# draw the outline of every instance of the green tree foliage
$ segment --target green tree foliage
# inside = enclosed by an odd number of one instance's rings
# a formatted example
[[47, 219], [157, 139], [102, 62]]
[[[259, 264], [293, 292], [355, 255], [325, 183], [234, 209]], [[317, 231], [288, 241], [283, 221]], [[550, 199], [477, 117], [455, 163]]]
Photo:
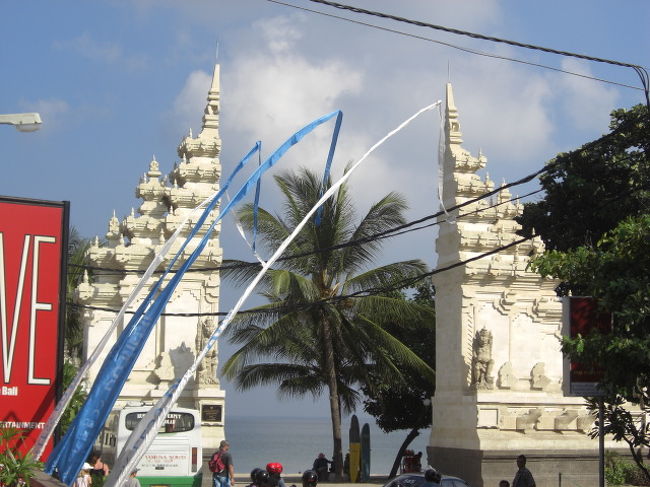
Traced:
[[[395, 477], [401, 458], [410, 444], [419, 434], [419, 430], [430, 426], [432, 418], [431, 399], [435, 391], [435, 382], [430, 376], [424, 376], [409, 368], [404, 368], [404, 380], [397, 384], [386, 384], [382, 377], [371, 375], [373, 382], [372, 387], [364, 386], [363, 391], [366, 396], [364, 403], [364, 410], [376, 418], [377, 425], [385, 432], [406, 429], [410, 430], [398, 451], [389, 477]], [[389, 324], [387, 330], [407, 346], [424, 361], [433, 367], [435, 363], [435, 321], [433, 317], [435, 306], [434, 296], [435, 291], [430, 280], [419, 285], [411, 301], [430, 308], [431, 315], [422, 320], [416, 320], [406, 324]]]
[[[86, 253], [90, 245], [90, 240], [82, 237], [76, 229], [72, 227], [69, 232], [68, 255], [68, 265], [66, 279], [66, 295], [68, 300], [72, 299], [76, 289], [83, 279], [84, 274], [84, 270], [83, 266], [88, 262]], [[83, 345], [83, 327], [79, 309], [69, 304], [66, 308], [66, 314], [64, 347], [66, 359], [79, 366], [81, 360]]]
[[[650, 240], [650, 214], [626, 218], [614, 230], [606, 233], [594, 248], [584, 246], [564, 252], [550, 250], [533, 261], [533, 268], [542, 275], [555, 277], [564, 281], [564, 288], [576, 295], [587, 295], [597, 297], [600, 308], [613, 314], [613, 327], [610, 333], [592, 333], [572, 339], [564, 337], [562, 350], [574, 360], [586, 364], [591, 364], [603, 370], [604, 376], [600, 386], [609, 394], [606, 400], [604, 431], [616, 440], [625, 442], [642, 472], [650, 479], [650, 474], [643, 464], [642, 448], [650, 447], [650, 430], [643, 417], [631, 414], [623, 405], [623, 399], [629, 404], [637, 404], [644, 413], [650, 413], [650, 360], [650, 271], [650, 253], [648, 247]], [[596, 403], [592, 401], [591, 410], [597, 409]]]
[[2, 428], [0, 431], [0, 485], [10, 487], [29, 486], [34, 475], [42, 467], [42, 463], [34, 459], [31, 453], [22, 454], [18, 449], [24, 439], [23, 433], [16, 429], [10, 428]]
[[584, 245], [594, 245], [604, 233], [613, 229], [623, 218], [648, 212], [650, 208], [650, 166], [648, 159], [650, 144], [650, 125], [648, 121], [648, 108], [644, 105], [638, 105], [629, 110], [620, 109], [612, 112], [611, 132], [577, 150], [560, 154], [548, 163], [548, 171], [539, 177], [547, 196], [539, 202], [526, 205], [524, 213], [518, 220], [523, 228], [522, 235], [532, 235], [533, 230], [542, 237], [547, 249], [562, 251]]
[[650, 214], [628, 218], [621, 222], [613, 231], [606, 233], [595, 247], [580, 247], [566, 252], [548, 251], [533, 262], [533, 268], [542, 275], [557, 277], [566, 283], [566, 287], [576, 295], [587, 295], [597, 297], [600, 308], [613, 313], [614, 325], [612, 332], [607, 334], [596, 333], [570, 340], [566, 338], [564, 350], [574, 358], [584, 363], [606, 364], [604, 383], [610, 393], [620, 395], [633, 402], [640, 384], [649, 385], [650, 373], [650, 299], [650, 255], [648, 251], [650, 239]]
[[[629, 110], [617, 110], [612, 113], [611, 132], [573, 152], [558, 155], [549, 165], [549, 172], [540, 179], [547, 193], [544, 200], [526, 206], [520, 221], [525, 234], [538, 233], [547, 245], [547, 251], [533, 260], [532, 266], [540, 274], [560, 279], [559, 294], [594, 296], [601, 311], [613, 313], [613, 328], [608, 334], [596, 333], [563, 340], [563, 352], [576, 361], [597, 366], [605, 372], [600, 386], [607, 392], [604, 429], [617, 440], [627, 443], [640, 471], [650, 480], [640, 449], [649, 446], [649, 431], [643, 417], [630, 414], [622, 403], [637, 404], [643, 412], [649, 412], [650, 368], [650, 273], [650, 162], [648, 156], [650, 137], [647, 107], [639, 105]], [[592, 401], [592, 410], [598, 406]]]
[[[71, 382], [82, 360], [83, 344], [83, 327], [80, 310], [69, 303], [66, 307], [65, 322], [64, 348], [63, 387], [64, 391]], [[85, 270], [83, 266], [88, 263], [87, 252], [90, 245], [90, 240], [82, 237], [75, 227], [70, 227], [68, 243], [68, 264], [66, 278], [66, 300], [71, 301], [74, 297], [76, 288], [82, 282]], [[60, 432], [64, 434], [74, 419], [77, 413], [83, 404], [87, 396], [81, 385], [75, 392], [60, 421]]]
[[[77, 414], [85, 402], [87, 394], [81, 384], [74, 393], [60, 420], [59, 426], [61, 434], [65, 434], [67, 430], [72, 423]], [[65, 361], [63, 371], [63, 390], [67, 389], [77, 372], [77, 368], [72, 364]]]
[[[395, 291], [347, 298], [350, 293], [371, 289], [391, 288], [396, 283], [425, 271], [426, 265], [417, 259], [370, 268], [381, 246], [381, 240], [369, 239], [362, 244], [346, 246], [347, 242], [365, 238], [404, 222], [405, 202], [398, 194], [390, 193], [373, 205], [358, 223], [346, 186], [341, 186], [338, 192], [323, 205], [322, 219], [319, 226], [312, 220], [289, 248], [287, 253], [303, 257], [279, 261], [278, 268], [269, 271], [260, 285], [262, 295], [270, 302], [257, 308], [258, 313], [241, 314], [229, 330], [232, 341], [243, 346], [224, 364], [223, 372], [243, 389], [266, 384], [277, 384], [279, 393], [286, 396], [318, 395], [327, 392], [331, 412], [335, 467], [340, 478], [342, 470], [341, 411], [352, 411], [361, 398], [356, 385], [369, 383], [369, 373], [380, 375], [389, 383], [399, 383], [404, 377], [397, 363], [420, 371], [421, 375], [433, 377], [433, 369], [389, 332], [388, 328], [422, 319], [431, 312], [429, 308], [406, 300]], [[283, 216], [274, 216], [260, 208], [258, 230], [262, 245], [274, 251], [318, 200], [324, 190], [320, 176], [305, 169], [297, 173], [279, 175], [275, 179], [285, 198]], [[241, 283], [248, 282], [258, 270], [259, 265], [233, 267], [223, 275]], [[253, 224], [253, 211], [250, 205], [240, 210], [239, 217], [244, 227], [251, 231]]]

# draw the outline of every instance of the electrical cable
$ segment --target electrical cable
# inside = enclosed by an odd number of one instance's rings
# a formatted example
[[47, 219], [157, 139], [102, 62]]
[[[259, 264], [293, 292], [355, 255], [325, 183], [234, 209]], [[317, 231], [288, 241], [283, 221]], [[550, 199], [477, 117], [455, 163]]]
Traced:
[[[389, 237], [394, 233], [426, 221], [442, 216], [446, 212], [440, 211], [421, 218], [363, 238], [320, 249], [293, 254], [279, 258], [278, 261], [285, 261], [339, 249]], [[505, 189], [529, 182], [537, 176], [554, 168], [559, 163], [553, 160], [540, 169], [519, 179], [457, 205], [450, 207], [447, 211], [454, 211], [496, 194]], [[137, 274], [144, 273], [139, 269], [115, 269], [75, 264], [67, 264], [71, 267], [84, 268], [96, 272], [102, 272], [102, 275], [123, 275], [128, 273]], [[199, 268], [190, 268], [186, 272], [201, 272], [227, 270], [260, 266], [258, 263], [240, 263], [234, 264], [224, 264], [219, 266]], [[619, 127], [618, 129], [582, 146], [579, 150], [589, 149], [618, 135], [625, 127]], [[619, 159], [619, 162], [630, 161], [629, 157]], [[536, 191], [523, 196], [527, 197], [538, 192]], [[492, 207], [487, 207], [479, 211], [490, 209]], [[513, 201], [518, 198], [512, 198], [507, 201]], [[171, 273], [176, 272], [171, 269]], [[163, 271], [155, 271], [158, 273]]]
[[[258, 308], [240, 311], [240, 313], [251, 314], [273, 313], [295, 311], [302, 309], [307, 309], [315, 305], [355, 298], [377, 295], [412, 287], [419, 282], [431, 276], [457, 268], [468, 263], [473, 262], [533, 239], [539, 235], [534, 234], [494, 248], [483, 253], [428, 272], [409, 277], [393, 283], [389, 286], [381, 286], [359, 290], [345, 295], [340, 295], [299, 305], [277, 307], [262, 310]], [[196, 313], [163, 313], [162, 316], [198, 317], [205, 316], [226, 316], [228, 312], [198, 312]], [[67, 304], [76, 308], [114, 312], [119, 311], [112, 308], [84, 305], [68, 301]], [[619, 193], [615, 198], [600, 202], [596, 211], [622, 198], [631, 194], [631, 192]], [[455, 217], [460, 218], [477, 213], [480, 210], [476, 210]], [[513, 200], [508, 200], [491, 206], [493, 207]], [[440, 223], [443, 221], [428, 225], [429, 226]], [[540, 192], [540, 189], [532, 193]], [[126, 313], [133, 313], [131, 310]]]
[[415, 34], [370, 23], [356, 20], [288, 3], [278, 0], [265, 0], [269, 2], [337, 19], [363, 26], [380, 30], [437, 44], [465, 52], [490, 58], [498, 59], [541, 68], [613, 85], [635, 90], [644, 91], [644, 88], [610, 80], [563, 69], [547, 65], [501, 55], [493, 54], [460, 46], [450, 43]]
[[[416, 228], [408, 228], [418, 224], [444, 215], [445, 211], [440, 211], [415, 220], [369, 236], [320, 249], [307, 251], [300, 253], [288, 255], [278, 259], [278, 261], [286, 261], [336, 250], [397, 236], [414, 231], [431, 227], [447, 221], [447, 217], [436, 222]], [[138, 269], [117, 269], [69, 263], [69, 267], [81, 268], [101, 273], [102, 276], [132, 274], [141, 274], [145, 271]], [[219, 266], [199, 268], [191, 268], [186, 271], [200, 272], [230, 270], [241, 268], [260, 267], [258, 262], [244, 263], [239, 262], [235, 264], [223, 264]], [[504, 204], [520, 200], [543, 191], [542, 188], [528, 193], [456, 216], [456, 219], [486, 211]], [[512, 186], [525, 183], [514, 182], [447, 209], [448, 213], [482, 200]], [[169, 273], [175, 273], [172, 269]]]
[[[359, 297], [364, 297], [382, 294], [393, 291], [410, 287], [414, 284], [436, 274], [447, 271], [452, 269], [497, 253], [501, 251], [522, 243], [528, 240], [532, 240], [536, 235], [528, 237], [524, 237], [468, 259], [456, 262], [447, 266], [406, 278], [388, 286], [378, 287], [365, 289], [344, 295], [335, 296], [307, 303], [303, 305], [298, 304], [290, 307], [273, 308], [272, 311], [277, 312], [283, 310], [293, 311], [303, 308], [309, 308], [315, 305], [344, 300]], [[162, 316], [192, 317], [211, 316], [226, 316], [229, 312], [197, 312], [195, 313], [162, 313]], [[73, 307], [85, 309], [113, 312], [119, 311], [111, 308], [79, 304], [68, 300], [67, 304]], [[255, 314], [268, 313], [269, 310], [250, 309], [240, 311], [240, 313]], [[135, 313], [132, 311], [126, 311], [126, 313]]]
[[[553, 160], [540, 169], [520, 179], [502, 186], [496, 189], [452, 207], [447, 211], [453, 211], [481, 200], [505, 189], [528, 182], [541, 173], [549, 171], [559, 165], [559, 161]], [[413, 283], [435, 274], [481, 258], [512, 246], [534, 237], [535, 235], [520, 241], [500, 247], [494, 250], [471, 259], [451, 265], [444, 269], [431, 272], [409, 278], [409, 282]], [[392, 234], [430, 219], [440, 216], [444, 213], [442, 211], [407, 223], [377, 234], [367, 237], [371, 239], [388, 238]], [[621, 131], [625, 130], [627, 126], [621, 125], [611, 132], [576, 149], [582, 151], [590, 149], [608, 141], [610, 138], [617, 137]], [[359, 239], [325, 249], [287, 256], [280, 260], [285, 260], [296, 258], [358, 244], [367, 239]], [[476, 214], [504, 203], [519, 199], [518, 196], [507, 201], [459, 215], [455, 218], [465, 217], [472, 214]], [[178, 316], [218, 316], [222, 314], [212, 314], [191, 313], [187, 314], [178, 314]], [[226, 267], [220, 266], [214, 270], [230, 268], [258, 266], [260, 264], [252, 263], [250, 264]], [[88, 266], [69, 264], [71, 266], [102, 270], [115, 271], [114, 269], [96, 268]], [[93, 307], [70, 302], [70, 306], [93, 309]], [[630, 161], [630, 156], [624, 158], [620, 158], [618, 162]], [[523, 196], [525, 197], [543, 191], [540, 189]], [[118, 274], [125, 274], [128, 270], [119, 270]], [[446, 220], [430, 224], [425, 227], [436, 225]], [[95, 308], [109, 311], [115, 311], [108, 308]], [[176, 314], [162, 314], [166, 316], [176, 316]], [[625, 194], [620, 194], [616, 199], [622, 198]], [[397, 288], [398, 289], [404, 288], [408, 283]], [[339, 296], [340, 300], [349, 296]], [[362, 290], [354, 294], [355, 295], [366, 291]], [[197, 271], [212, 270], [204, 268]], [[131, 272], [140, 272], [138, 269]], [[603, 203], [609, 204], [611, 200]]]
[[[534, 234], [495, 248], [480, 254], [425, 273], [421, 273], [395, 282], [388, 286], [381, 286], [359, 290], [345, 295], [340, 295], [308, 303], [294, 305], [290, 307], [285, 306], [266, 309], [262, 310], [258, 308], [240, 311], [240, 313], [251, 314], [273, 313], [295, 311], [302, 309], [307, 309], [315, 305], [355, 298], [377, 295], [412, 287], [419, 282], [434, 275], [454, 269], [468, 263], [473, 262], [533, 239], [539, 235]], [[162, 316], [198, 317], [205, 316], [226, 316], [228, 312], [198, 312], [196, 313], [163, 313]], [[77, 308], [113, 312], [119, 311], [112, 308], [84, 305], [68, 301], [67, 304]], [[602, 202], [597, 209], [604, 207], [631, 193], [620, 193], [615, 198]], [[477, 213], [479, 209], [456, 217], [456, 219]], [[492, 205], [494, 207], [512, 200]], [[428, 225], [429, 226], [440, 223], [443, 221]], [[540, 192], [540, 189], [532, 193]], [[126, 313], [133, 313], [131, 310]]]
[[[446, 211], [439, 211], [435, 213], [428, 215], [418, 219], [369, 236], [329, 247], [281, 257], [278, 261], [285, 261], [297, 258], [305, 257], [313, 254], [326, 252], [369, 242], [390, 234], [418, 224], [428, 220], [442, 216]], [[494, 195], [506, 189], [529, 182], [540, 174], [549, 170], [555, 165], [551, 163], [538, 170], [513, 182], [501, 186], [476, 197], [454, 206], [447, 208], [447, 212], [454, 211]], [[144, 272], [139, 269], [113, 269], [94, 266], [87, 266], [75, 264], [69, 264], [70, 266], [81, 267], [94, 271], [104, 271], [104, 275], [121, 275], [127, 273], [132, 273], [136, 274]], [[251, 263], [247, 265], [231, 265], [227, 264], [219, 266], [203, 268], [191, 268], [186, 271], [200, 272], [226, 270], [230, 270], [239, 267], [243, 268], [248, 267], [258, 266], [258, 263]], [[510, 200], [515, 200], [518, 198], [513, 198]]]
[[635, 69], [639, 75], [646, 92], [648, 87], [647, 82], [647, 71], [644, 77], [638, 70], [645, 72], [645, 68], [639, 65], [598, 57], [531, 44], [472, 32], [443, 26], [406, 18], [381, 12], [369, 10], [327, 0], [308, 0], [308, 1], [358, 13], [388, 19], [395, 21], [446, 32], [452, 34], [465, 36], [476, 39], [505, 44], [517, 47], [586, 60], [596, 62], [631, 68]]

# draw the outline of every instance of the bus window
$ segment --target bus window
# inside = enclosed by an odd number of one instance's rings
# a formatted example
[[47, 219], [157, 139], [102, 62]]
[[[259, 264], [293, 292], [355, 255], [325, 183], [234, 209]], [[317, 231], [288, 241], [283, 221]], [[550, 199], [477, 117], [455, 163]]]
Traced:
[[[163, 424], [159, 430], [159, 433], [179, 433], [193, 430], [195, 425], [193, 414], [178, 412], [172, 412], [167, 415]], [[139, 422], [145, 415], [146, 412], [134, 412], [126, 414], [125, 425], [126, 429], [132, 431]]]

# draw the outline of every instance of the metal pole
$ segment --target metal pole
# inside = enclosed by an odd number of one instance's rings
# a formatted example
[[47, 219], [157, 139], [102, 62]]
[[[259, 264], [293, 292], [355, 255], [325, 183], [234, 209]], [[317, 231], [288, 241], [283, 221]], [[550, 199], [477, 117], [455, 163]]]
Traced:
[[599, 487], [605, 487], [605, 483], [604, 466], [605, 463], [604, 458], [604, 401], [601, 397], [599, 400], [598, 423], [599, 422], [598, 428], [599, 432], [598, 436], [599, 438]]

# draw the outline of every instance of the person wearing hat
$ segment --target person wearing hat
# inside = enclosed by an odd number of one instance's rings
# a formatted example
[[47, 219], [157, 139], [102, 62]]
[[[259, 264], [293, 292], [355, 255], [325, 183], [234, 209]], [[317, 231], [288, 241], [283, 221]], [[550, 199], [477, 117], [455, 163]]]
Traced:
[[73, 483], [71, 487], [91, 487], [92, 481], [90, 475], [91, 466], [88, 462], [84, 462], [84, 463], [77, 477]]
[[281, 474], [283, 470], [282, 464], [278, 462], [271, 462], [266, 465], [266, 470], [269, 476], [269, 485], [272, 487], [286, 487], [285, 481], [281, 478]]
[[136, 475], [138, 471], [137, 467], [131, 473], [128, 479], [124, 484], [124, 487], [141, 487], [141, 485], [139, 481], [136, 477]]

